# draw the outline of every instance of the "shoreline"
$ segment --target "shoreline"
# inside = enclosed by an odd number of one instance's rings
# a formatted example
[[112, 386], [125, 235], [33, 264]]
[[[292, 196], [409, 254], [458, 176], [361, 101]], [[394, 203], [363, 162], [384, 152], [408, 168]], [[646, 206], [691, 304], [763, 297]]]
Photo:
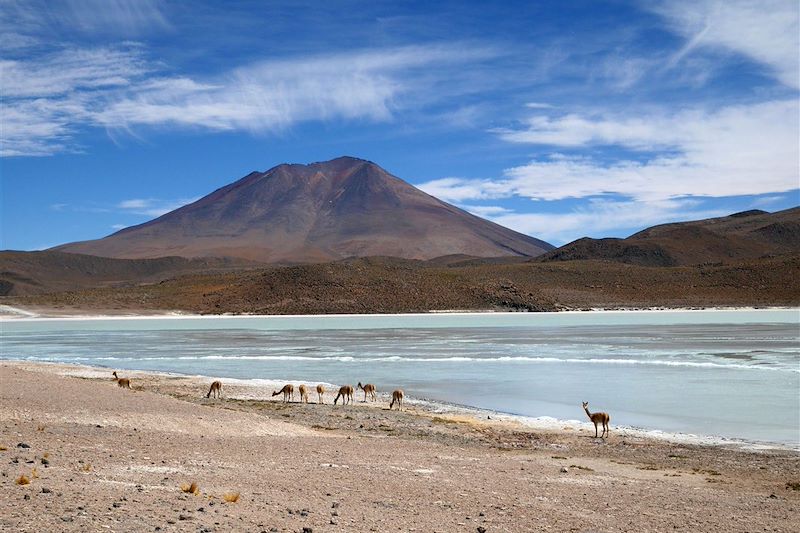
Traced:
[[0, 529], [14, 531], [212, 531], [322, 532], [410, 530], [447, 532], [480, 531], [700, 531], [715, 533], [761, 530], [792, 532], [800, 519], [800, 455], [785, 450], [747, 450], [666, 442], [611, 432], [608, 438], [596, 439], [590, 431], [534, 430], [502, 420], [478, 420], [457, 414], [430, 413], [410, 403], [401, 411], [357, 400], [349, 406], [325, 404], [283, 403], [280, 398], [236, 399], [230, 396], [252, 394], [252, 388], [226, 384], [221, 399], [205, 399], [208, 380], [122, 372], [131, 379], [132, 391], [118, 387], [103, 368], [94, 379], [62, 375], [64, 366], [0, 362], [0, 509]]
[[[579, 432], [592, 431], [593, 425], [588, 421], [573, 419], [561, 419], [545, 415], [535, 417], [440, 400], [407, 396], [405, 401], [430, 416], [445, 415], [470, 418], [476, 424], [488, 419], [508, 428], [523, 427], [532, 431]], [[614, 425], [613, 429], [616, 435], [676, 444], [682, 444], [752, 451], [768, 450], [798, 453], [800, 458], [800, 440], [796, 443], [752, 440], [739, 438], [666, 431], [650, 428]], [[253, 378], [234, 378], [197, 374], [143, 370], [125, 370], [129, 376], [143, 378], [181, 379], [200, 386], [206, 386], [219, 379], [227, 389], [233, 385], [238, 387], [239, 393], [229, 397], [234, 400], [271, 401], [267, 391], [280, 389], [283, 384], [301, 385], [306, 384], [311, 390], [315, 384], [306, 381]], [[7, 363], [27, 369], [45, 368], [58, 375], [87, 379], [108, 380], [108, 375], [116, 367], [76, 363], [22, 360], [0, 358], [0, 364]], [[381, 402], [388, 404], [391, 399], [390, 392], [378, 392]], [[335, 391], [338, 386], [330, 383], [321, 383], [330, 391]], [[263, 394], [256, 393], [257, 389], [265, 389]], [[243, 390], [252, 391], [248, 395]]]
[[242, 314], [192, 314], [180, 311], [162, 311], [154, 310], [151, 314], [146, 310], [140, 310], [131, 314], [57, 314], [51, 308], [40, 313], [26, 309], [0, 304], [0, 322], [47, 321], [70, 320], [159, 320], [216, 319], [254, 318], [271, 319], [336, 318], [403, 317], [460, 316], [547, 316], [600, 314], [706, 312], [779, 311], [800, 311], [800, 307], [792, 306], [744, 306], [668, 307], [659, 306], [647, 307], [594, 308], [536, 312], [518, 311], [431, 310], [427, 312], [411, 313], [365, 313], [349, 314], [345, 313], [317, 314], [279, 314], [269, 315], [240, 313]]
[[213, 531], [322, 532], [410, 530], [425, 531], [699, 531], [721, 533], [761, 530], [791, 532], [800, 520], [800, 455], [784, 450], [746, 450], [675, 443], [612, 433], [602, 440], [581, 429], [534, 430], [502, 420], [478, 420], [457, 414], [430, 413], [410, 403], [402, 411], [388, 410], [385, 404], [362, 403], [359, 394], [351, 406], [333, 406], [330, 391], [324, 405], [281, 402], [280, 398], [236, 399], [243, 387], [227, 383], [221, 399], [206, 399], [208, 380], [129, 373], [133, 390], [119, 388], [104, 368], [95, 379], [61, 375], [55, 366], [2, 362], [0, 371], [0, 529], [12, 531]]

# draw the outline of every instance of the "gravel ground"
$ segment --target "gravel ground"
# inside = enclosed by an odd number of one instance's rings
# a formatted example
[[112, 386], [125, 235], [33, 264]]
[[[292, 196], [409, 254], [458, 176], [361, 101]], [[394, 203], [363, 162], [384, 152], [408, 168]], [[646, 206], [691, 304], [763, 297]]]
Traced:
[[[473, 417], [433, 413], [415, 405], [402, 412], [386, 410], [383, 396], [376, 404], [356, 402], [348, 407], [280, 402], [268, 392], [223, 385], [223, 400], [205, 399], [207, 380], [130, 373], [134, 390], [121, 389], [110, 379], [68, 376], [70, 366], [0, 361], [0, 531], [489, 531], [796, 531], [800, 518], [800, 453], [782, 450], [753, 450], [678, 444], [612, 432], [610, 439], [596, 439], [584, 428], [536, 431], [507, 422], [480, 421]], [[197, 494], [181, 490], [196, 482]], [[16, 484], [22, 474], [30, 484]], [[224, 499], [238, 493], [236, 503]]]

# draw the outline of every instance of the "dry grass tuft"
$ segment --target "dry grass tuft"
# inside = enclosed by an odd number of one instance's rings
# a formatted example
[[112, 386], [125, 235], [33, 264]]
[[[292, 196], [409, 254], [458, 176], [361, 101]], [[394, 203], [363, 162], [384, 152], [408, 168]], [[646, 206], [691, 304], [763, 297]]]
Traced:
[[81, 467], [82, 472], [83, 471], [85, 472], [89, 472], [93, 469], [92, 468], [91, 464], [87, 464], [89, 463], [85, 464]]
[[5, 446], [0, 445], [0, 451], [6, 451], [9, 449]]
[[17, 485], [27, 485], [31, 483], [30, 479], [26, 476], [23, 474], [18, 477], [15, 481]]
[[35, 479], [39, 478], [38, 472], [36, 468], [34, 467], [33, 469], [32, 467], [31, 478]]
[[198, 484], [195, 481], [190, 484], [185, 483], [180, 486], [181, 490], [185, 493], [189, 493], [195, 495], [199, 495], [200, 491]]
[[46, 426], [44, 425], [38, 425], [37, 427], [37, 431], [42, 432], [45, 430]]
[[240, 497], [240, 493], [238, 492], [233, 492], [229, 493], [225, 493], [223, 496], [224, 501], [227, 503], [236, 503], [239, 501]]

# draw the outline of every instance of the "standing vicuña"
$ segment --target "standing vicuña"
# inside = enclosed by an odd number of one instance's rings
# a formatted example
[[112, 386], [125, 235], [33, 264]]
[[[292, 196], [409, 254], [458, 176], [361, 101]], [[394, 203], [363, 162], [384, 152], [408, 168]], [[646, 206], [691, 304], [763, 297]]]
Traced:
[[283, 394], [283, 402], [293, 401], [294, 390], [294, 386], [291, 384], [287, 384], [279, 391], [273, 392], [273, 397], [279, 394]]
[[364, 402], [366, 402], [368, 394], [372, 401], [375, 401], [377, 398], [376, 391], [376, 387], [372, 384], [366, 384], [362, 386], [360, 381], [356, 387], [364, 391]]
[[591, 413], [588, 409], [588, 402], [583, 402], [583, 407], [590, 420], [593, 422], [595, 429], [595, 438], [597, 438], [598, 424], [601, 423], [603, 428], [603, 430], [600, 436], [602, 439], [603, 435], [608, 436], [609, 429], [610, 415], [604, 412], [599, 412]]
[[339, 398], [342, 397], [343, 401], [343, 405], [352, 402], [354, 390], [352, 386], [348, 385], [340, 387], [339, 391], [334, 401], [334, 405], [336, 405]]
[[404, 394], [403, 390], [398, 389], [392, 392], [392, 400], [390, 404], [390, 408], [391, 410], [396, 402], [398, 406], [398, 410], [401, 409], [403, 402], [404, 398]]
[[221, 397], [221, 389], [222, 383], [219, 381], [213, 381], [210, 386], [209, 391], [206, 397], [210, 398], [213, 394], [215, 398]]
[[298, 389], [300, 397], [300, 402], [308, 403], [308, 397], [307, 388], [305, 384], [298, 385]]
[[325, 387], [321, 384], [316, 385], [316, 391], [318, 394], [318, 401], [319, 405], [324, 403], [323, 398], [324, 394], [326, 391]]
[[119, 387], [130, 389], [131, 389], [130, 380], [127, 378], [118, 378], [116, 370], [115, 372], [114, 370], [113, 375]]

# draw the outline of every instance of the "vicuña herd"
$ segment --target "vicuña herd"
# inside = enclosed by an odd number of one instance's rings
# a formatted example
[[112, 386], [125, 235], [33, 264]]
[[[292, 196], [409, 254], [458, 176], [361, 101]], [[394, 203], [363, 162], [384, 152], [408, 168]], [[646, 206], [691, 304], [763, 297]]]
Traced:
[[[598, 425], [603, 426], [599, 438], [608, 437], [610, 417], [608, 413], [602, 412], [590, 412], [588, 408], [588, 402], [581, 403], [590, 421], [595, 425], [595, 438], [598, 438]], [[338, 393], [334, 400], [335, 406], [341, 397], [343, 406], [353, 402], [354, 389], [350, 384], [339, 387]], [[364, 402], [377, 400], [377, 390], [374, 384], [358, 382], [357, 389], [364, 391]], [[294, 385], [286, 383], [281, 390], [272, 393], [272, 397], [282, 394], [284, 403], [294, 401]], [[404, 390], [397, 389], [392, 392], [392, 398], [388, 409], [393, 409], [396, 403], [398, 410], [402, 408], [404, 397]], [[213, 381], [205, 398], [221, 398], [222, 383], [218, 381]], [[114, 370], [113, 375], [118, 387], [131, 389], [130, 379], [126, 378], [120, 378]], [[299, 384], [298, 389], [301, 403], [308, 403], [308, 390], [306, 384]], [[318, 383], [316, 390], [318, 397], [317, 404], [324, 404], [324, 396], [326, 389], [324, 385]]]

